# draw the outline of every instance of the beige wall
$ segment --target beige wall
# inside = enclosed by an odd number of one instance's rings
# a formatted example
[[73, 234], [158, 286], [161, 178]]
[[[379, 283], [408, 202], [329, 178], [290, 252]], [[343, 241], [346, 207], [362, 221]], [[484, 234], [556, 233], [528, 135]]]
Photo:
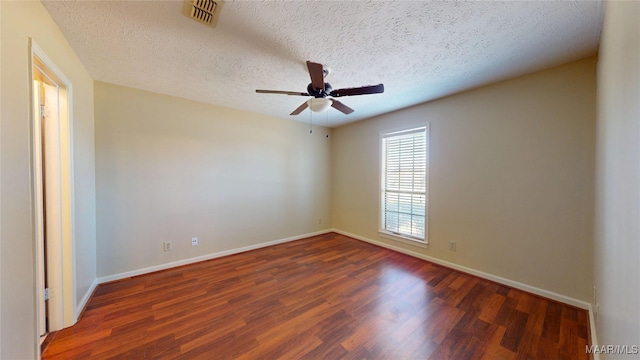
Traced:
[[[598, 65], [598, 113], [596, 211], [596, 231], [594, 251], [595, 265], [595, 282], [599, 307], [599, 315], [596, 326], [599, 344], [626, 345], [640, 345], [640, 22], [640, 2], [607, 2]], [[630, 358], [635, 356], [625, 355], [618, 358]]]
[[[595, 102], [595, 57], [496, 84], [334, 129], [332, 201], [334, 227], [343, 231], [466, 267], [583, 301], [589, 300], [592, 277], [592, 240]], [[379, 132], [425, 123], [430, 121], [430, 187], [429, 246], [425, 249], [388, 240], [378, 235], [379, 147]], [[448, 251], [448, 241], [457, 241], [457, 252]]]
[[[142, 91], [96, 82], [96, 157], [98, 218], [97, 229], [98, 275], [103, 277], [314, 232], [330, 227], [330, 152], [331, 138], [327, 139], [325, 130], [319, 127], [310, 135], [308, 125]], [[173, 241], [173, 252], [163, 252], [162, 241]], [[190, 239], [198, 236], [199, 245], [192, 248]]]
[[72, 83], [73, 91], [73, 144], [75, 151], [73, 158], [75, 173], [75, 226], [76, 284], [75, 293], [78, 301], [83, 297], [95, 279], [95, 209], [93, 119], [93, 88], [92, 80], [58, 28], [40, 2], [14, 2], [0, 1], [1, 31], [1, 65], [2, 69], [1, 96], [1, 204], [2, 210], [0, 240], [0, 314], [1, 318], [0, 359], [36, 359], [37, 350], [35, 308], [34, 240], [32, 229], [30, 167], [29, 68], [29, 38], [33, 38], [48, 56]]
[[[597, 329], [602, 343], [640, 344], [638, 320], [639, 287], [638, 202], [624, 200], [639, 196], [638, 71], [638, 3], [608, 3], [599, 70], [598, 193], [595, 273], [592, 268], [595, 90], [595, 59], [587, 59], [335, 129], [329, 140], [321, 127], [309, 135], [306, 125], [92, 81], [40, 2], [0, 2], [1, 29], [0, 228], [0, 359], [36, 358], [34, 251], [30, 210], [28, 38], [32, 37], [73, 83], [74, 126], [76, 303], [84, 296], [97, 276], [108, 276], [335, 227], [354, 234], [585, 301], [590, 301], [594, 272], [601, 311]], [[425, 250], [378, 237], [378, 144], [380, 131], [431, 122], [431, 156], [429, 246]], [[162, 241], [173, 241], [173, 252], [162, 252]], [[447, 241], [457, 241], [457, 252], [447, 251]], [[190, 245], [192, 235], [200, 239], [197, 248]], [[94, 147], [94, 100], [96, 126]], [[96, 223], [96, 186], [98, 210]]]

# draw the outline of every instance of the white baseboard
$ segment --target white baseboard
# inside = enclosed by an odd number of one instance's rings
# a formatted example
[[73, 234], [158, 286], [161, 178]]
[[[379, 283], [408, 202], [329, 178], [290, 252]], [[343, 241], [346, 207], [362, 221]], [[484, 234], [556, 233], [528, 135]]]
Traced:
[[77, 322], [83, 310], [90, 299], [91, 296], [94, 292], [98, 284], [98, 279], [94, 279], [92, 283], [88, 289], [79, 303], [77, 304], [74, 315], [74, 323]]
[[398, 247], [350, 233], [337, 229], [332, 229], [332, 231], [349, 237], [399, 252], [459, 271], [473, 275], [492, 281], [537, 295], [583, 309], [589, 310], [590, 304], [584, 301], [543, 289], [484, 272], [436, 258]]
[[158, 271], [208, 260], [221, 257], [240, 253], [261, 248], [314, 236], [325, 234], [331, 232], [331, 228], [319, 231], [290, 237], [253, 245], [223, 251], [173, 262], [158, 265], [135, 270], [101, 277], [96, 280], [99, 284], [145, 274]]

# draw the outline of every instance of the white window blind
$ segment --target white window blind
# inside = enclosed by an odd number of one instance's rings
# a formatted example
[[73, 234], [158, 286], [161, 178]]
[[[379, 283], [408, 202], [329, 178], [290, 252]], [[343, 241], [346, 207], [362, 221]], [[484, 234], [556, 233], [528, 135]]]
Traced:
[[382, 134], [382, 160], [381, 231], [395, 235], [421, 241], [426, 241], [426, 223], [428, 168], [428, 127], [421, 127], [404, 131]]

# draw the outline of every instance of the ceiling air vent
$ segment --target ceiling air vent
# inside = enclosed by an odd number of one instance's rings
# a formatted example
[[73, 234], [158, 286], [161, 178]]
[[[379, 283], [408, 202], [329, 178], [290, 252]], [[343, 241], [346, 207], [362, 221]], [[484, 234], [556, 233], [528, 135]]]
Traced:
[[223, 5], [223, 1], [219, 0], [218, 1], [208, 0], [187, 0], [185, 2], [184, 11], [185, 15], [211, 27], [215, 27], [219, 13]]

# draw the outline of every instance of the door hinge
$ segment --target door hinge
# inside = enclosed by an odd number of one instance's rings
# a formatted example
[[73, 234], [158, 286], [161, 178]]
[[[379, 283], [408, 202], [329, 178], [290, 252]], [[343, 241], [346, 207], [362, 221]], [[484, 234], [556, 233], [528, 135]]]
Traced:
[[43, 293], [44, 299], [45, 301], [49, 300], [50, 295], [49, 292], [49, 288], [45, 288]]
[[40, 105], [40, 118], [43, 118], [44, 116], [44, 105]]

